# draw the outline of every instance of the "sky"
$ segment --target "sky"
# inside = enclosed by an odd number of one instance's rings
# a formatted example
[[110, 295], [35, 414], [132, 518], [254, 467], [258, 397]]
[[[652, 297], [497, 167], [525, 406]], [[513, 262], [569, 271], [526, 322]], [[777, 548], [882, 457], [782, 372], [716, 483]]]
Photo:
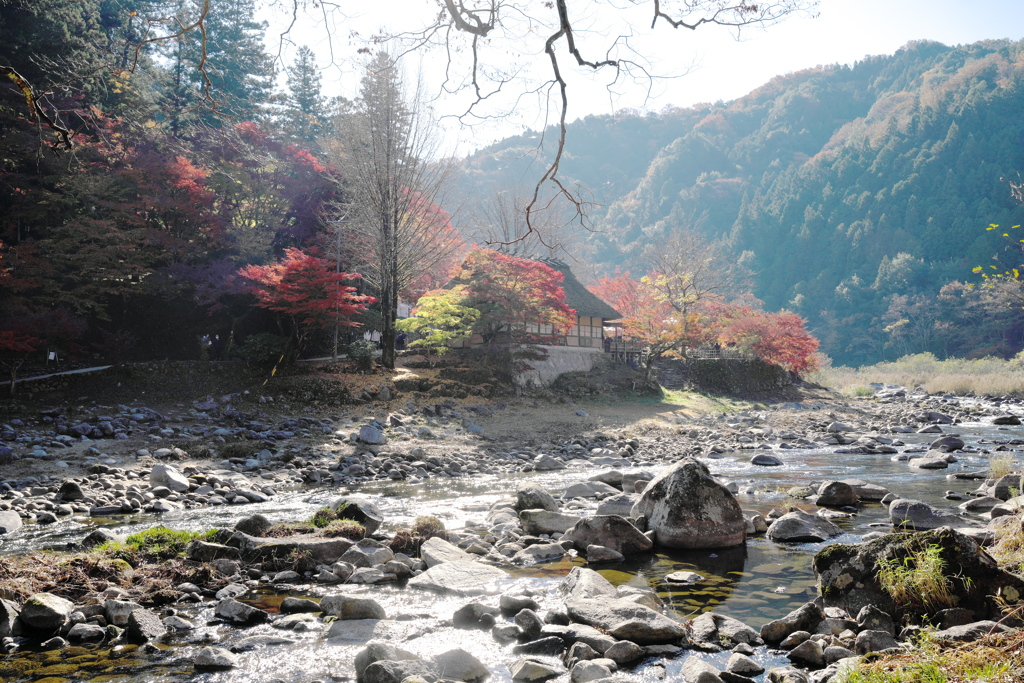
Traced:
[[[654, 80], [642, 77], [610, 84], [611, 70], [596, 74], [574, 71], [563, 52], [569, 95], [568, 120], [629, 109], [658, 111], [667, 106], [683, 106], [739, 98], [776, 76], [824, 64], [851, 64], [869, 55], [890, 54], [913, 40], [931, 40], [953, 45], [988, 39], [1024, 39], [1024, 0], [820, 0], [814, 17], [797, 13], [766, 29], [749, 28], [736, 37], [734, 30], [710, 25], [694, 31], [660, 26], [650, 31], [650, 2], [635, 0], [570, 0], [569, 8], [580, 30], [579, 43], [585, 54], [603, 55], [611, 43], [609, 36], [622, 34], [627, 23], [637, 59]], [[492, 118], [459, 121], [454, 116], [465, 111], [470, 96], [459, 69], [469, 63], [468, 51], [455, 53], [451, 67], [443, 50], [414, 50], [403, 61], [407, 81], [422, 80], [424, 92], [440, 122], [446, 152], [463, 155], [492, 141], [530, 129], [540, 130], [552, 115], [546, 96], [532, 92], [551, 75], [542, 49], [548, 26], [510, 21], [506, 40], [495, 39], [481, 51], [482, 64], [516, 77], [479, 111]], [[376, 33], [409, 30], [426, 24], [438, 8], [433, 0], [376, 0], [353, 5], [363, 8], [354, 13], [299, 18], [282, 46], [277, 37], [289, 20], [280, 14], [266, 13], [270, 26], [268, 42], [287, 64], [297, 45], [307, 44], [318, 54], [325, 94], [355, 96], [363, 57], [356, 51], [369, 45], [368, 38]], [[539, 0], [521, 0], [534, 14], [547, 11]], [[629, 56], [620, 48], [617, 57]]]

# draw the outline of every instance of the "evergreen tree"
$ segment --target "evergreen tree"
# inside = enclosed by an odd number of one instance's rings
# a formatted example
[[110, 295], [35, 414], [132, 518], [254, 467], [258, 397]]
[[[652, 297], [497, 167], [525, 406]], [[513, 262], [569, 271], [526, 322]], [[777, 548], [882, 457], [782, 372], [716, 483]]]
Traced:
[[321, 77], [316, 65], [315, 56], [309, 46], [300, 46], [294, 64], [287, 70], [288, 94], [284, 119], [286, 136], [305, 142], [310, 147], [324, 132], [328, 121], [327, 104], [321, 93]]

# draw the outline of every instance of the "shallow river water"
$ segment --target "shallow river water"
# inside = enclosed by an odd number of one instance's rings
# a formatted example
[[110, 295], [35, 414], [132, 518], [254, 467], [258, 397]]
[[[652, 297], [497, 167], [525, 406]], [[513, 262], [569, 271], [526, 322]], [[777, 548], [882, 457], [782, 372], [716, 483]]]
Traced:
[[[365, 638], [352, 642], [325, 638], [325, 632], [278, 631], [267, 625], [241, 630], [213, 622], [213, 603], [181, 607], [180, 614], [199, 628], [168, 640], [165, 657], [139, 653], [134, 646], [68, 649], [48, 652], [22, 652], [0, 660], [0, 678], [7, 681], [82, 680], [94, 682], [197, 681], [310, 682], [353, 678], [352, 659], [365, 645]], [[775, 544], [761, 535], [738, 547], [724, 550], [651, 553], [599, 570], [611, 583], [650, 587], [659, 593], [671, 615], [682, 620], [711, 609], [758, 627], [817, 596], [810, 559], [824, 544]], [[719, 480], [736, 482], [742, 489], [752, 485], [757, 494], [737, 494], [741, 507], [764, 512], [796, 502], [785, 494], [790, 487], [828, 479], [858, 478], [888, 488], [901, 497], [919, 499], [939, 508], [954, 509], [957, 502], [943, 498], [949, 490], [963, 494], [976, 488], [978, 481], [954, 478], [956, 474], [986, 470], [989, 456], [979, 453], [956, 454], [960, 461], [944, 471], [918, 471], [885, 455], [838, 454], [831, 449], [801, 450], [773, 450], [785, 463], [782, 467], [756, 467], [748, 462], [755, 451], [732, 452], [706, 462]], [[380, 602], [392, 619], [388, 631], [372, 634], [375, 639], [392, 640], [426, 657], [460, 646], [487, 664], [495, 681], [510, 681], [507, 666], [517, 659], [509, 646], [498, 645], [487, 631], [454, 630], [443, 623], [471, 598], [447, 597], [391, 586], [322, 586], [311, 584], [277, 590], [262, 589], [241, 598], [273, 612], [286, 595], [317, 597], [333, 592], [364, 593]], [[452, 530], [483, 521], [489, 505], [529, 480], [556, 493], [604, 468], [570, 468], [559, 472], [428, 480], [420, 483], [385, 483], [361, 486], [358, 493], [377, 499], [391, 527], [400, 526], [421, 515], [436, 515]], [[2, 553], [18, 553], [43, 547], [60, 548], [83, 537], [93, 525], [106, 524], [123, 534], [160, 524], [173, 528], [197, 530], [228, 526], [257, 511], [276, 522], [304, 519], [346, 490], [319, 488], [282, 494], [264, 504], [214, 508], [104, 520], [76, 518], [47, 527], [27, 526], [3, 544]], [[499, 590], [533, 593], [544, 608], [558, 605], [554, 587], [572, 567], [586, 562], [573, 558], [528, 568], [509, 569], [510, 578]], [[215, 642], [227, 647], [253, 635], [287, 637], [297, 642], [256, 648], [240, 654], [241, 666], [229, 672], [196, 674], [190, 660], [197, 647]], [[889, 529], [887, 510], [880, 503], [865, 503], [851, 519], [836, 520], [845, 533], [828, 542], [857, 542], [865, 532]], [[974, 448], [992, 448], [992, 443], [1024, 437], [1023, 427], [1000, 428], [979, 422], [944, 427], [945, 433], [958, 433]], [[670, 660], [651, 660], [626, 674], [635, 680], [673, 680], [686, 655]], [[664, 582], [665, 575], [683, 569], [698, 572], [706, 580], [688, 587]], [[785, 658], [760, 647], [753, 658], [766, 666], [786, 664]], [[927, 445], [936, 435], [896, 435], [910, 448]], [[722, 666], [730, 653], [700, 655]], [[964, 517], [964, 526], [984, 524], [980, 518]]]

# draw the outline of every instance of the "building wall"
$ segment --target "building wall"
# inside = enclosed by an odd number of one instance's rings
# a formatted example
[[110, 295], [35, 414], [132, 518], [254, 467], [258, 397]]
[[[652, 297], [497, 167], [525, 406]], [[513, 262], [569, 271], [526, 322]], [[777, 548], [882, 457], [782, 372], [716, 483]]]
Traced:
[[588, 372], [594, 368], [597, 361], [604, 351], [599, 342], [595, 348], [586, 348], [567, 346], [541, 346], [548, 354], [548, 358], [543, 361], [531, 361], [532, 369], [518, 375], [515, 382], [522, 386], [548, 386], [561, 374], [574, 371]]

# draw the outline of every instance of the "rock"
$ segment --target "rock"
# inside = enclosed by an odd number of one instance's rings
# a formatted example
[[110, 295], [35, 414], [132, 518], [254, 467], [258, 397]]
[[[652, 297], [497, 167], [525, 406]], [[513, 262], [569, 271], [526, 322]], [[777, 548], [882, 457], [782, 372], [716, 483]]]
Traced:
[[498, 584], [509, 577], [507, 573], [498, 568], [474, 562], [447, 562], [428, 569], [423, 573], [410, 579], [407, 584], [409, 587], [456, 595], [476, 595], [488, 592], [497, 592]]
[[602, 500], [599, 504], [596, 511], [596, 515], [617, 515], [623, 517], [630, 517], [632, 509], [638, 498], [635, 494], [623, 493], [618, 493]]
[[254, 514], [244, 518], [237, 523], [234, 528], [236, 530], [251, 536], [263, 536], [273, 525], [269, 519], [260, 514]]
[[874, 484], [869, 483], [859, 479], [852, 478], [841, 480], [845, 483], [849, 484], [857, 495], [862, 501], [880, 501], [890, 492], [887, 488]]
[[781, 466], [784, 464], [781, 459], [773, 455], [761, 453], [756, 455], [751, 458], [750, 463], [754, 465], [768, 467]]
[[234, 668], [238, 665], [238, 657], [226, 649], [217, 647], [204, 647], [194, 656], [193, 663], [196, 669], [205, 671], [216, 670], [226, 670]]
[[362, 681], [365, 669], [371, 664], [378, 661], [406, 661], [423, 659], [421, 657], [389, 643], [371, 643], [357, 654], [353, 663], [357, 680]]
[[490, 628], [495, 624], [496, 618], [500, 613], [500, 609], [474, 602], [463, 606], [457, 610], [453, 615], [453, 625], [457, 628], [463, 629]]
[[1022, 424], [1021, 419], [1015, 415], [1009, 414], [1007, 415], [1000, 415], [992, 417], [992, 424], [1002, 426], [1018, 426]]
[[962, 449], [965, 445], [964, 440], [957, 436], [953, 435], [947, 435], [934, 440], [929, 445], [929, 450], [936, 450], [946, 452], [950, 452]]
[[832, 645], [824, 648], [823, 653], [826, 665], [831, 665], [841, 660], [849, 658], [856, 658], [857, 654], [847, 648], [840, 646]]
[[0, 535], [12, 533], [22, 527], [22, 520], [19, 514], [13, 511], [0, 511]]
[[991, 488], [991, 495], [1001, 501], [1007, 501], [1017, 495], [1020, 495], [1022, 490], [1022, 477], [1020, 473], [1012, 473], [1000, 477]]
[[541, 454], [536, 457], [533, 462], [533, 465], [536, 471], [552, 471], [565, 469], [566, 465], [561, 459], [552, 456], [548, 454]]
[[416, 659], [414, 660], [379, 660], [368, 665], [363, 672], [362, 683], [399, 683], [411, 677], [421, 677], [429, 683], [436, 682], [440, 678], [437, 664], [428, 660]]
[[882, 589], [877, 579], [879, 561], [883, 558], [890, 558], [900, 562], [912, 553], [933, 546], [938, 548], [939, 556], [946, 567], [955, 568], [956, 577], [964, 577], [970, 581], [954, 578], [948, 583], [955, 604], [970, 606], [980, 618], [1001, 618], [996, 596], [1008, 594], [1024, 595], [1024, 579], [1000, 568], [992, 558], [982, 550], [976, 541], [948, 527], [913, 534], [893, 533], [860, 544], [833, 544], [818, 552], [812, 563], [826, 607], [839, 607], [855, 615], [866, 606], [871, 605], [891, 615], [899, 612], [888, 593]]
[[433, 661], [437, 668], [439, 676], [445, 680], [464, 681], [473, 681], [481, 679], [489, 675], [489, 671], [479, 659], [462, 649], [457, 648], [443, 653], [434, 657]]
[[331, 504], [332, 510], [342, 519], [350, 519], [363, 525], [365, 529], [365, 535], [369, 536], [376, 532], [384, 520], [383, 515], [378, 506], [365, 498], [353, 496], [339, 498]]
[[387, 443], [387, 438], [383, 431], [371, 425], [364, 425], [360, 427], [358, 434], [358, 440], [364, 443], [375, 445], [383, 445]]
[[48, 593], [37, 593], [29, 598], [21, 607], [20, 620], [28, 627], [39, 632], [49, 634], [58, 630], [66, 623], [72, 612], [74, 607], [73, 603], [61, 597]]
[[840, 507], [854, 505], [859, 502], [859, 497], [851, 486], [845, 482], [832, 480], [823, 482], [819, 488], [815, 504], [820, 507]]
[[626, 558], [622, 553], [610, 548], [600, 545], [591, 544], [587, 546], [585, 552], [588, 563], [620, 562]]
[[627, 556], [650, 550], [653, 546], [651, 540], [625, 519], [616, 515], [596, 515], [583, 518], [564, 534], [561, 540], [573, 542], [577, 549], [584, 549], [590, 545], [600, 545], [614, 550]]
[[134, 611], [129, 615], [125, 631], [125, 637], [129, 642], [138, 643], [144, 643], [158, 638], [167, 632], [167, 628], [156, 613], [147, 609], [139, 609]]
[[558, 512], [560, 508], [556, 500], [551, 494], [541, 487], [535, 484], [528, 484], [519, 488], [516, 493], [516, 501], [515, 508], [517, 511], [541, 509], [551, 512]]
[[596, 661], [582, 660], [584, 661], [577, 661], [572, 667], [570, 673], [570, 683], [585, 683], [610, 677], [612, 673], [610, 668]]
[[790, 666], [785, 667], [774, 667], [768, 671], [768, 680], [772, 683], [810, 683], [810, 678], [807, 673], [803, 671]]
[[4, 599], [0, 599], [0, 639], [13, 636], [17, 636], [21, 634], [21, 623], [17, 621], [20, 611], [19, 606], [13, 602]]
[[371, 598], [360, 598], [342, 594], [327, 596], [321, 599], [319, 607], [325, 615], [334, 616], [342, 620], [365, 619], [387, 619], [385, 611], [381, 605]]
[[830, 521], [799, 509], [794, 509], [776, 520], [769, 526], [766, 535], [768, 539], [777, 542], [820, 542], [842, 533], [841, 529]]
[[239, 559], [240, 555], [238, 548], [220, 544], [207, 542], [198, 539], [191, 542], [186, 549], [186, 557], [191, 560], [199, 562], [211, 562], [217, 559]]
[[862, 630], [857, 636], [855, 646], [857, 654], [864, 654], [871, 652], [897, 647], [899, 646], [898, 642], [890, 632], [881, 630]]
[[519, 654], [545, 656], [556, 656], [565, 649], [565, 644], [562, 638], [558, 636], [548, 636], [533, 640], [529, 640], [513, 647], [512, 654]]
[[81, 542], [82, 547], [86, 549], [91, 549], [107, 543], [118, 542], [123, 541], [123, 537], [119, 536], [104, 528], [97, 528], [88, 534]]
[[604, 657], [612, 660], [618, 665], [626, 665], [638, 660], [645, 656], [644, 649], [635, 643], [628, 640], [620, 640], [613, 645], [604, 653]]
[[269, 621], [270, 616], [267, 612], [230, 598], [225, 598], [218, 603], [215, 609], [216, 616], [235, 625], [242, 626], [249, 626]]
[[517, 552], [510, 560], [513, 564], [526, 566], [542, 562], [552, 561], [560, 559], [565, 556], [566, 552], [565, 547], [559, 543], [545, 543], [533, 544]]
[[718, 645], [727, 642], [734, 644], [760, 644], [760, 637], [758, 631], [733, 618], [713, 612], [706, 612], [693, 619], [690, 625], [691, 640], [698, 643], [712, 643]]
[[105, 619], [108, 623], [116, 626], [123, 627], [127, 625], [129, 617], [135, 610], [143, 609], [142, 606], [134, 602], [111, 599], [105, 601], [103, 606]]
[[825, 616], [819, 605], [813, 602], [808, 602], [781, 618], [767, 623], [760, 630], [760, 636], [766, 642], [772, 644], [779, 643], [793, 633], [799, 631], [814, 632]]
[[565, 602], [583, 599], [600, 598], [616, 598], [617, 594], [615, 587], [606, 579], [594, 570], [578, 567], [574, 567], [558, 586], [558, 590]]
[[182, 493], [189, 491], [189, 483], [187, 478], [178, 470], [174, 466], [164, 463], [159, 463], [154, 465], [149, 475], [149, 479], [151, 487], [165, 487], [176, 493]]
[[170, 631], [189, 631], [194, 629], [195, 627], [193, 623], [187, 620], [177, 616], [172, 616], [163, 618], [163, 622], [166, 628]]
[[631, 516], [645, 515], [649, 530], [654, 532], [656, 545], [674, 548], [714, 548], [735, 546], [745, 541], [746, 523], [739, 505], [731, 493], [712, 478], [706, 467], [697, 460], [687, 458], [665, 469], [647, 485], [633, 509]]
[[721, 680], [718, 669], [708, 662], [698, 656], [690, 655], [684, 661], [680, 670], [680, 674], [685, 683], [714, 683]]
[[254, 636], [249, 636], [238, 641], [232, 646], [231, 650], [236, 653], [245, 652], [269, 646], [294, 645], [297, 641], [291, 638], [282, 637], [270, 635], [256, 635]]
[[908, 465], [913, 468], [925, 470], [942, 469], [948, 468], [949, 463], [944, 456], [931, 456], [926, 454], [925, 456], [913, 458], [908, 461]]
[[519, 513], [520, 520], [525, 532], [532, 535], [562, 533], [573, 527], [582, 518], [577, 515], [571, 515], [539, 509], [525, 509]]
[[469, 562], [473, 561], [473, 557], [469, 554], [443, 539], [439, 537], [432, 537], [423, 542], [420, 552], [420, 555], [427, 567], [432, 567], [442, 563], [454, 561]]
[[59, 489], [57, 496], [58, 500], [68, 502], [78, 501], [84, 499], [85, 495], [81, 487], [78, 483], [71, 481], [64, 481]]
[[567, 610], [573, 620], [599, 628], [621, 640], [629, 640], [639, 644], [668, 643], [678, 641], [686, 635], [686, 631], [681, 624], [651, 609], [626, 600], [614, 598], [580, 599], [565, 602]]
[[540, 605], [534, 598], [527, 595], [518, 595], [502, 594], [499, 599], [499, 606], [501, 612], [507, 615], [514, 615], [524, 609], [529, 609], [536, 610], [540, 609]]
[[820, 641], [809, 639], [789, 651], [788, 658], [795, 663], [804, 665], [815, 669], [824, 667], [825, 663], [823, 647]]
[[856, 620], [860, 630], [881, 630], [894, 635], [896, 633], [894, 620], [889, 614], [879, 609], [873, 605], [869, 605], [862, 608], [858, 614]]
[[391, 549], [380, 542], [369, 538], [364, 538], [352, 546], [340, 557], [340, 561], [349, 563], [355, 567], [373, 567], [394, 559], [394, 553]]
[[96, 624], [88, 623], [78, 623], [71, 628], [67, 635], [68, 640], [72, 642], [98, 642], [103, 640], [106, 636], [106, 629]]
[[313, 600], [293, 597], [284, 597], [280, 605], [280, 614], [313, 613], [321, 612], [321, 608], [319, 604]]
[[988, 620], [976, 622], [952, 627], [936, 631], [932, 635], [937, 641], [945, 643], [960, 642], [971, 642], [984, 637], [991, 633], [1005, 632], [1009, 630], [1006, 626], [1000, 623]]
[[512, 680], [528, 682], [544, 680], [558, 676], [566, 671], [561, 667], [525, 658], [521, 658], [508, 668], [511, 674]]
[[763, 673], [766, 670], [760, 665], [748, 656], [740, 653], [733, 653], [730, 657], [726, 665], [726, 670], [732, 673], [750, 677], [757, 676]]
[[889, 504], [889, 512], [890, 520], [894, 527], [917, 530], [919, 531], [936, 529], [940, 527], [960, 524], [960, 519], [954, 515], [939, 511], [924, 502], [910, 499], [896, 499]]

